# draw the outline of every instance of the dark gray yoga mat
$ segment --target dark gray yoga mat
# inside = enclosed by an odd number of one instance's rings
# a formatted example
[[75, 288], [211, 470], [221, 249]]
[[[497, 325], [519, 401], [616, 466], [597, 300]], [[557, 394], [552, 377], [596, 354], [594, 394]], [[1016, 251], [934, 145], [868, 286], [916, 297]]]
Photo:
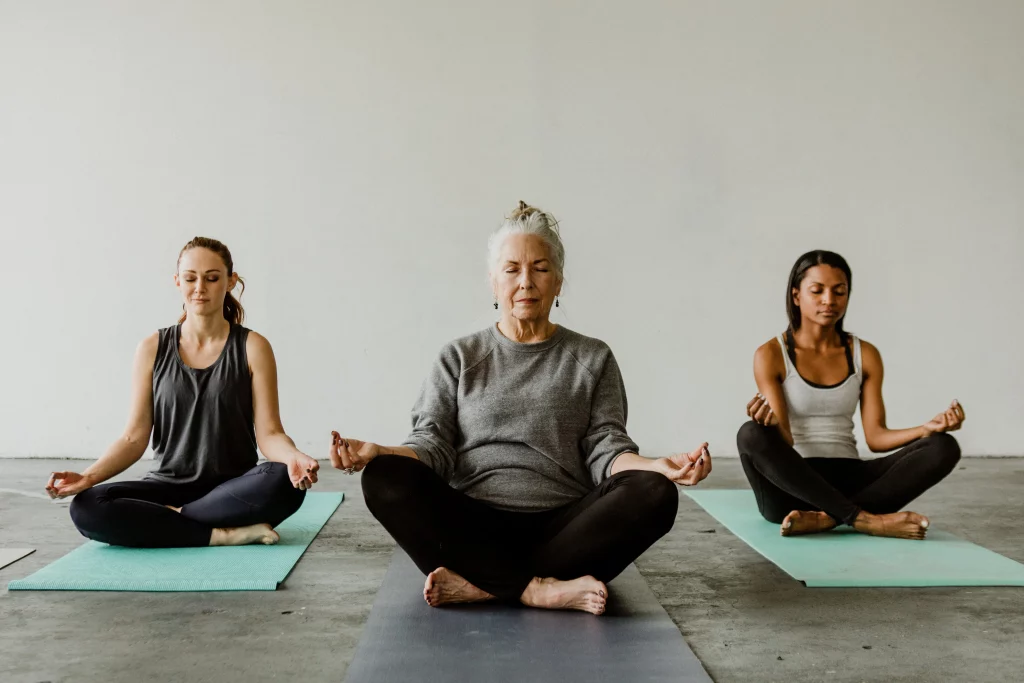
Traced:
[[606, 613], [599, 617], [581, 612], [553, 611], [487, 604], [430, 608], [421, 597], [425, 577], [401, 549], [396, 549], [345, 679], [346, 683], [455, 683], [485, 681], [489, 683], [535, 681], [606, 683], [625, 681], [666, 681], [689, 683], [707, 683], [711, 680], [633, 564], [609, 585], [610, 597]]

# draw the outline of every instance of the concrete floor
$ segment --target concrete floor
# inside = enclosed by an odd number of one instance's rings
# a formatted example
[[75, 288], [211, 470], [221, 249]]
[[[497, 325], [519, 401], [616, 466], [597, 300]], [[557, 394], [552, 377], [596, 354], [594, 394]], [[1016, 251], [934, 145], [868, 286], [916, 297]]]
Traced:
[[[6, 592], [7, 581], [27, 575], [84, 542], [68, 519], [67, 505], [0, 491], [0, 547], [37, 547], [36, 553], [0, 571], [0, 681], [11, 683], [102, 681], [341, 681], [350, 662], [394, 544], [366, 510], [359, 491], [359, 479], [328, 469], [318, 490], [343, 490], [347, 497], [278, 592], [144, 594], [140, 593]], [[637, 566], [716, 682], [881, 681], [1024, 681], [1024, 588], [810, 589], [793, 580], [732, 535], [684, 495], [674, 530], [637, 561]], [[945, 483], [913, 505], [940, 527], [1019, 561], [1024, 561], [1024, 536], [1015, 520], [1024, 518], [1024, 459], [966, 459]], [[1, 488], [41, 492], [48, 472], [84, 462], [0, 459]], [[746, 487], [738, 461], [720, 459], [705, 486], [712, 488]], [[135, 478], [150, 466], [143, 462], [125, 475]]]

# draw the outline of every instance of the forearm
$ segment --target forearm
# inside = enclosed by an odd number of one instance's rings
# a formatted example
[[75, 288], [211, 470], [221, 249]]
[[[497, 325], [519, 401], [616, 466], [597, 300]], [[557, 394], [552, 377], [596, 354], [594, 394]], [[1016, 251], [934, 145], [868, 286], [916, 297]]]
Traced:
[[894, 430], [885, 428], [881, 428], [874, 431], [867, 440], [868, 447], [873, 452], [886, 452], [898, 449], [912, 442], [925, 437], [930, 433], [922, 426], [911, 428]]
[[289, 463], [296, 455], [301, 453], [295, 445], [293, 440], [283, 431], [276, 431], [265, 434], [258, 439], [258, 445], [260, 450], [267, 459], [274, 462]]
[[140, 459], [144, 453], [147, 445], [147, 440], [127, 434], [109, 446], [106, 453], [82, 472], [83, 476], [91, 480], [92, 484], [98, 484], [119, 474], [125, 470]]
[[652, 470], [653, 459], [644, 457], [636, 453], [629, 452], [625, 452], [618, 455], [612, 463], [610, 471], [611, 475], [630, 470]]
[[413, 449], [405, 446], [379, 446], [380, 450], [380, 455], [397, 455], [414, 459], [419, 460], [419, 457]]

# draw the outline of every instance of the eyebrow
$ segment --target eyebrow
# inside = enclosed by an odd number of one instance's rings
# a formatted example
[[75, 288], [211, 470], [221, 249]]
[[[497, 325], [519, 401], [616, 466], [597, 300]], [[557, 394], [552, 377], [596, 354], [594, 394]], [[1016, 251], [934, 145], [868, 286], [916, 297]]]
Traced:
[[[204, 272], [207, 274], [212, 273], [217, 273], [221, 272], [221, 269], [211, 269]], [[189, 273], [196, 274], [196, 271], [192, 270], [184, 270], [186, 271], [182, 271], [184, 275], [185, 274]]]
[[[548, 263], [550, 259], [544, 258], [533, 261], [533, 264], [536, 265], [542, 263]], [[515, 265], [519, 265], [519, 262], [514, 260], [508, 259], [510, 260], [506, 260], [505, 265], [513, 264]]]
[[[823, 283], [821, 283], [816, 281], [812, 281], [811, 286], [815, 286], [816, 285], [824, 287], [828, 286]], [[834, 287], [847, 286], [849, 285], [845, 282], [841, 282], [834, 285], [831, 286]]]

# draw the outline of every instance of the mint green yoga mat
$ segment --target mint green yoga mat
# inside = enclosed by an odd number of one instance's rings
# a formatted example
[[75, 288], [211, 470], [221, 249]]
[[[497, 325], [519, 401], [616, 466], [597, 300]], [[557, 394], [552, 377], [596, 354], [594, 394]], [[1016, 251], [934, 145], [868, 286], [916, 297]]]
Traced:
[[254, 545], [235, 547], [173, 548], [148, 549], [119, 547], [90, 541], [24, 579], [10, 581], [8, 590], [65, 590], [170, 592], [275, 590], [286, 577], [309, 545], [343, 500], [344, 493], [308, 493], [300, 509], [276, 528], [282, 540], [274, 546]]
[[811, 587], [913, 587], [936, 586], [1024, 586], [1024, 565], [943, 531], [931, 528], [924, 541], [873, 537], [858, 533], [846, 527], [823, 533], [796, 537], [781, 537], [778, 524], [765, 521], [758, 511], [753, 493], [749, 490], [700, 490], [685, 492], [712, 516], [763, 556], [794, 578]]

